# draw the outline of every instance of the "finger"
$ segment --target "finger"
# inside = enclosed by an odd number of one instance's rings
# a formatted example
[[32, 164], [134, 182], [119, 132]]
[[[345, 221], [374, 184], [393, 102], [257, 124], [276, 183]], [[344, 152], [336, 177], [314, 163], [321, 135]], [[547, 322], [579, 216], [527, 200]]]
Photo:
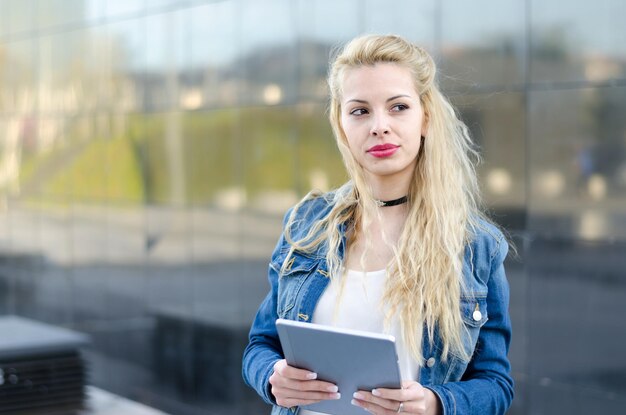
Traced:
[[340, 393], [313, 392], [307, 391], [300, 391], [286, 388], [276, 387], [272, 387], [272, 394], [277, 397], [290, 398], [301, 400], [312, 400], [316, 401], [327, 400], [335, 400], [340, 399]]
[[312, 391], [329, 392], [334, 393], [338, 392], [338, 387], [332, 383], [321, 381], [305, 381], [290, 379], [283, 376], [275, 372], [270, 376], [269, 383], [275, 386], [301, 391]]
[[390, 400], [382, 398], [375, 396], [368, 392], [360, 391], [353, 394], [353, 398], [358, 402], [362, 402], [367, 405], [373, 405], [373, 406], [387, 410], [397, 411], [400, 404], [401, 403], [395, 400]]
[[284, 359], [277, 362], [274, 366], [274, 371], [285, 377], [293, 379], [304, 380], [312, 380], [317, 378], [317, 373], [313, 372], [307, 370], [294, 367], [288, 365]]
[[301, 406], [308, 405], [320, 402], [319, 400], [301, 400], [290, 398], [286, 398], [288, 399], [281, 400], [277, 400], [277, 404], [280, 406], [284, 407], [289, 408], [296, 406]]
[[425, 396], [424, 392], [424, 388], [419, 384], [415, 382], [407, 386], [409, 388], [397, 389], [393, 389], [377, 388], [372, 390], [372, 395], [389, 400], [402, 401], [402, 402], [412, 400], [423, 400]]
[[355, 399], [353, 399], [352, 402], [353, 405], [358, 406], [373, 414], [380, 415], [392, 415], [396, 414], [399, 406], [399, 402], [396, 402], [396, 407], [392, 409], [385, 408], [371, 402]]
[[273, 386], [271, 391], [275, 398], [278, 405], [285, 407], [289, 407], [301, 405], [305, 405], [326, 400], [333, 400], [340, 399], [340, 393], [332, 393], [314, 392], [294, 390], [292, 389]]

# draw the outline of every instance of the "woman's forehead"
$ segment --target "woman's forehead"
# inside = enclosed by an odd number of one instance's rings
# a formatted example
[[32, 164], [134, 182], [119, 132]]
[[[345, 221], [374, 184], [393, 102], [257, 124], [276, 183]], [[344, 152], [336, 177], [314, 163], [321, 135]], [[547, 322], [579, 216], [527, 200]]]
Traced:
[[413, 97], [417, 95], [414, 80], [411, 72], [408, 68], [392, 63], [379, 63], [374, 65], [363, 65], [347, 69], [343, 74], [342, 85], [342, 100], [345, 101], [353, 99], [363, 99], [363, 96], [376, 96], [381, 94], [390, 96], [399, 95], [409, 95]]

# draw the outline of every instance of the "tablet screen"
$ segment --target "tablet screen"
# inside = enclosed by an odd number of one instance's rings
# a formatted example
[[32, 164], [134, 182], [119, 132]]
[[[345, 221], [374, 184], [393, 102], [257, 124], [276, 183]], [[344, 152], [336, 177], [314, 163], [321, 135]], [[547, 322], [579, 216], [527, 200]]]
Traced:
[[402, 387], [394, 336], [387, 335], [288, 320], [278, 319], [276, 325], [286, 361], [291, 366], [305, 369], [318, 373], [318, 379], [334, 383], [338, 386], [341, 396], [340, 400], [329, 400], [305, 406], [309, 410], [334, 414], [363, 415], [369, 412], [351, 404], [352, 394], [358, 390], [371, 390], [378, 387], [398, 389]]

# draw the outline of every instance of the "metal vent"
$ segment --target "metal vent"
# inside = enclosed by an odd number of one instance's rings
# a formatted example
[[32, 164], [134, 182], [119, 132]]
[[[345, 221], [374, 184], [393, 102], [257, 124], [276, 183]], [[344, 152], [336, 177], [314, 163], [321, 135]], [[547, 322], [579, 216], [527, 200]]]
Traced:
[[86, 368], [79, 349], [88, 343], [88, 339], [82, 334], [66, 329], [14, 316], [0, 317], [0, 393], [0, 415], [37, 415], [41, 414], [52, 415], [71, 414], [84, 408], [85, 399]]
[[50, 413], [56, 410], [65, 411], [82, 409], [85, 396], [85, 367], [82, 359], [78, 352], [50, 356], [41, 356], [37, 358], [27, 358], [11, 361], [0, 361], [0, 414], [16, 414]]

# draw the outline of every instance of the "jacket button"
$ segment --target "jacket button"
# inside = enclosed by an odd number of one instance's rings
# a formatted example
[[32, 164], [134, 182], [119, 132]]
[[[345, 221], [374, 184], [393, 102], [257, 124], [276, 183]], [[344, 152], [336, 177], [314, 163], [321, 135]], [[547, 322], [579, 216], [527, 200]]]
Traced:
[[479, 311], [474, 311], [473, 314], [473, 319], [476, 321], [480, 321], [482, 318], [482, 313]]
[[428, 359], [426, 363], [427, 367], [431, 368], [435, 365], [436, 361], [434, 357], [432, 357]]

